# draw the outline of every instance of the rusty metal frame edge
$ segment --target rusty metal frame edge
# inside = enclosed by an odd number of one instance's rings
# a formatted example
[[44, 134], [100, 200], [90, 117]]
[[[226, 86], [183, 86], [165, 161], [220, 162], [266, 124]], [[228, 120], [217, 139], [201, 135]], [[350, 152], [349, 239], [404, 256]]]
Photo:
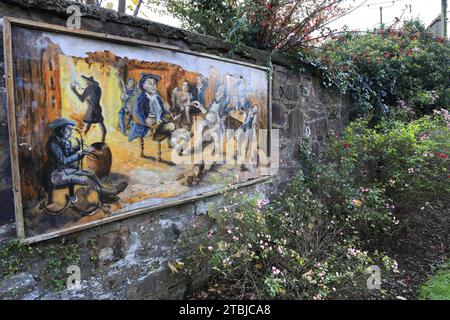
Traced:
[[193, 51], [169, 45], [111, 35], [83, 30], [75, 30], [56, 25], [4, 16], [3, 21], [4, 48], [6, 67], [8, 118], [11, 156], [14, 196], [16, 225], [18, 239], [21, 244], [29, 244], [51, 239], [114, 222], [126, 219], [135, 216], [151, 212], [194, 202], [198, 200], [217, 195], [223, 192], [260, 183], [271, 181], [271, 176], [267, 175], [222, 189], [216, 189], [206, 193], [146, 208], [137, 209], [122, 213], [99, 220], [31, 237], [26, 237], [25, 233], [21, 191], [21, 186], [18, 153], [14, 93], [13, 64], [11, 30], [11, 25], [23, 26], [35, 29], [67, 34], [100, 40], [111, 40], [114, 42], [128, 45], [132, 44], [163, 49], [170, 50], [191, 55], [198, 56], [254, 68], [266, 71], [268, 84], [268, 125], [269, 153], [272, 140], [272, 136], [271, 132], [272, 126], [272, 77], [269, 72], [270, 68], [263, 66], [245, 62]]

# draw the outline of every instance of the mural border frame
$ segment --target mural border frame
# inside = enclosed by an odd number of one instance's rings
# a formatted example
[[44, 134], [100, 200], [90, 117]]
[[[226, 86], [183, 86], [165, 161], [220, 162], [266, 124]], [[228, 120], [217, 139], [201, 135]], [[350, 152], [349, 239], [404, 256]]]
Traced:
[[267, 175], [230, 186], [222, 189], [218, 188], [208, 192], [178, 200], [170, 201], [151, 207], [132, 210], [113, 216], [56, 231], [46, 233], [36, 236], [26, 237], [23, 212], [20, 175], [15, 102], [14, 89], [12, 39], [12, 26], [18, 26], [94, 39], [103, 41], [108, 40], [115, 43], [139, 45], [156, 48], [170, 50], [191, 55], [198, 56], [263, 70], [267, 72], [268, 86], [267, 102], [268, 106], [268, 126], [267, 147], [270, 155], [272, 140], [272, 74], [269, 67], [254, 64], [222, 57], [206, 53], [198, 52], [170, 45], [148, 41], [83, 30], [71, 29], [58, 25], [50, 24], [36, 21], [3, 16], [3, 30], [6, 84], [7, 88], [7, 111], [11, 165], [13, 185], [16, 231], [18, 239], [21, 244], [29, 244], [62, 236], [139, 215], [189, 203], [243, 187], [270, 181], [272, 176]]

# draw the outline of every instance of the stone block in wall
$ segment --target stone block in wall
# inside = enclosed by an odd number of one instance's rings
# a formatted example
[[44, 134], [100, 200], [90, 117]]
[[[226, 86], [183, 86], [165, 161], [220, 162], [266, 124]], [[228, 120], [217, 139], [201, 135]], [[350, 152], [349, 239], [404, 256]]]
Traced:
[[283, 88], [282, 90], [286, 99], [290, 101], [295, 101], [299, 100], [300, 96], [300, 87], [295, 83], [289, 83], [285, 86], [281, 88]]
[[311, 145], [310, 151], [311, 149], [311, 154], [313, 157], [317, 157], [319, 154], [320, 146], [319, 142], [313, 142]]
[[325, 105], [321, 104], [316, 104], [315, 106], [315, 110], [317, 114], [316, 117], [317, 118], [323, 117], [327, 117], [327, 111], [326, 113], [327, 107]]
[[343, 128], [348, 125], [350, 117], [350, 111], [352, 107], [352, 104], [350, 96], [348, 94], [341, 97], [339, 106], [340, 118], [340, 127]]
[[274, 66], [274, 70], [272, 88], [272, 99], [275, 101], [279, 100], [284, 98], [284, 90], [283, 88], [288, 79], [286, 72], [287, 72], [285, 68], [277, 66]]
[[284, 105], [280, 103], [273, 103], [272, 106], [272, 124], [279, 127], [284, 127], [286, 123], [286, 117]]
[[293, 142], [295, 142], [299, 140], [299, 138], [303, 136], [304, 130], [304, 117], [302, 111], [298, 109], [295, 109], [290, 112], [288, 117], [289, 121], [289, 135]]
[[151, 274], [139, 280], [129, 284], [126, 289], [126, 300], [139, 300], [144, 299], [148, 300], [163, 299], [184, 299], [187, 289], [187, 285], [186, 276], [180, 273], [173, 273], [167, 269], [161, 272]]
[[316, 141], [317, 139], [317, 124], [316, 126], [317, 119], [312, 119], [311, 121], [310, 119], [306, 125], [308, 127], [309, 135], [308, 139], [311, 141]]
[[38, 284], [34, 275], [30, 272], [23, 272], [14, 275], [10, 277], [4, 277], [0, 283], [0, 300], [7, 299], [14, 299], [16, 295], [22, 297], [25, 299], [28, 297], [32, 298], [36, 287]]
[[167, 256], [182, 234], [191, 227], [192, 220], [200, 216], [195, 216], [194, 207], [191, 203], [187, 205], [173, 207], [168, 209], [168, 214], [165, 214], [164, 217], [149, 217], [134, 227], [139, 234], [139, 243], [137, 247], [136, 254], [137, 257], [153, 256]]
[[90, 255], [94, 255], [98, 257], [98, 263], [105, 265], [114, 262], [118, 261], [125, 257], [127, 242], [128, 244], [129, 233], [129, 229], [123, 227], [118, 230], [112, 231], [105, 234], [98, 235], [91, 240], [95, 240], [95, 246], [90, 245]]
[[327, 134], [328, 132], [328, 123], [327, 119], [323, 118], [316, 122], [315, 121], [317, 139], [320, 141], [322, 141]]
[[326, 88], [322, 85], [317, 89], [318, 91], [317, 97], [320, 103], [324, 105], [332, 105], [336, 106], [340, 104], [341, 95], [336, 88]]
[[300, 79], [300, 83], [302, 90], [302, 94], [305, 98], [309, 100], [313, 100], [315, 97], [315, 90], [314, 86], [313, 77], [309, 75], [301, 75]]
[[317, 118], [318, 114], [317, 116], [317, 112], [316, 110], [312, 108], [313, 109], [309, 109], [308, 114], [307, 112], [308, 118], [309, 119], [313, 120]]

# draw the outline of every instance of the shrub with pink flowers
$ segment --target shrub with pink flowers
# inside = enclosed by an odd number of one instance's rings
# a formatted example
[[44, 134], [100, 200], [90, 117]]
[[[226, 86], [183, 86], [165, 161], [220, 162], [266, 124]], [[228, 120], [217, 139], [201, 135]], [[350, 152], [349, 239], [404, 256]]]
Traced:
[[[393, 261], [387, 256], [380, 253], [363, 251], [359, 237], [352, 229], [352, 221], [344, 221], [335, 215], [310, 189], [302, 176], [298, 174], [292, 181], [285, 191], [270, 201], [263, 196], [244, 197], [233, 192], [225, 196], [239, 204], [234, 211], [228, 206], [213, 207], [208, 214], [214, 223], [210, 229], [205, 231], [208, 235], [200, 245], [198, 250], [185, 262], [187, 272], [195, 273], [207, 263], [213, 272], [211, 283], [222, 284], [219, 298], [270, 298], [319, 299], [336, 298], [338, 294], [356, 298], [359, 292], [366, 291], [367, 268], [373, 264], [382, 265], [387, 279], [392, 271], [384, 261]], [[213, 289], [217, 295], [219, 290]]]
[[[323, 163], [327, 163], [328, 176], [316, 179], [318, 192], [331, 192], [336, 191], [342, 195], [342, 190], [348, 189], [349, 195], [355, 199], [364, 198], [363, 205], [370, 198], [385, 203], [387, 209], [407, 209], [413, 207], [420, 207], [429, 202], [446, 199], [450, 193], [450, 182], [448, 177], [450, 173], [450, 160], [448, 156], [450, 152], [450, 118], [446, 109], [434, 111], [434, 116], [427, 116], [405, 123], [398, 121], [382, 122], [376, 127], [370, 128], [366, 120], [359, 120], [352, 123], [343, 133], [339, 139], [331, 138], [329, 149], [323, 156]], [[335, 183], [325, 183], [324, 179], [332, 179]], [[350, 144], [348, 148], [341, 147], [343, 142]], [[332, 185], [330, 190], [322, 187]], [[325, 170], [319, 166], [316, 171]]]
[[185, 263], [187, 273], [195, 273], [207, 264], [212, 271], [211, 284], [220, 284], [220, 290], [214, 289], [219, 298], [258, 298], [321, 299], [366, 298], [372, 293], [367, 290], [368, 267], [374, 265], [380, 267], [383, 275], [383, 281], [389, 282], [398, 270], [397, 262], [383, 252], [404, 227], [408, 225], [408, 213], [413, 209], [419, 212], [424, 208], [439, 201], [445, 201], [450, 193], [450, 133], [448, 112], [439, 109], [434, 114], [406, 123], [399, 121], [382, 122], [376, 127], [370, 127], [366, 120], [353, 121], [342, 133], [330, 137], [327, 149], [317, 158], [313, 158], [304, 144], [301, 149], [302, 169], [282, 192], [271, 198], [261, 195], [249, 197], [236, 190], [223, 194], [227, 202], [207, 211], [211, 222], [200, 245]]

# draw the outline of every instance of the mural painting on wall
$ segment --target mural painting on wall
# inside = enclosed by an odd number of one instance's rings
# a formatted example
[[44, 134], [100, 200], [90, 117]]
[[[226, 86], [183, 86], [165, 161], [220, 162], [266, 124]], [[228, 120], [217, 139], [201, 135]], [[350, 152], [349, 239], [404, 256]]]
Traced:
[[22, 221], [23, 229], [22, 238], [39, 239], [70, 232], [155, 208], [179, 203], [219, 190], [227, 185], [251, 181], [262, 177], [257, 152], [254, 147], [260, 138], [256, 133], [256, 129], [269, 129], [270, 106], [267, 69], [150, 44], [105, 40], [94, 35], [83, 37], [70, 32], [54, 32], [51, 27], [42, 29], [22, 23], [10, 25], [12, 88], [14, 101], [10, 104], [10, 115], [14, 115], [15, 125], [10, 126], [16, 135], [16, 158], [20, 195], [16, 197], [16, 213]]

